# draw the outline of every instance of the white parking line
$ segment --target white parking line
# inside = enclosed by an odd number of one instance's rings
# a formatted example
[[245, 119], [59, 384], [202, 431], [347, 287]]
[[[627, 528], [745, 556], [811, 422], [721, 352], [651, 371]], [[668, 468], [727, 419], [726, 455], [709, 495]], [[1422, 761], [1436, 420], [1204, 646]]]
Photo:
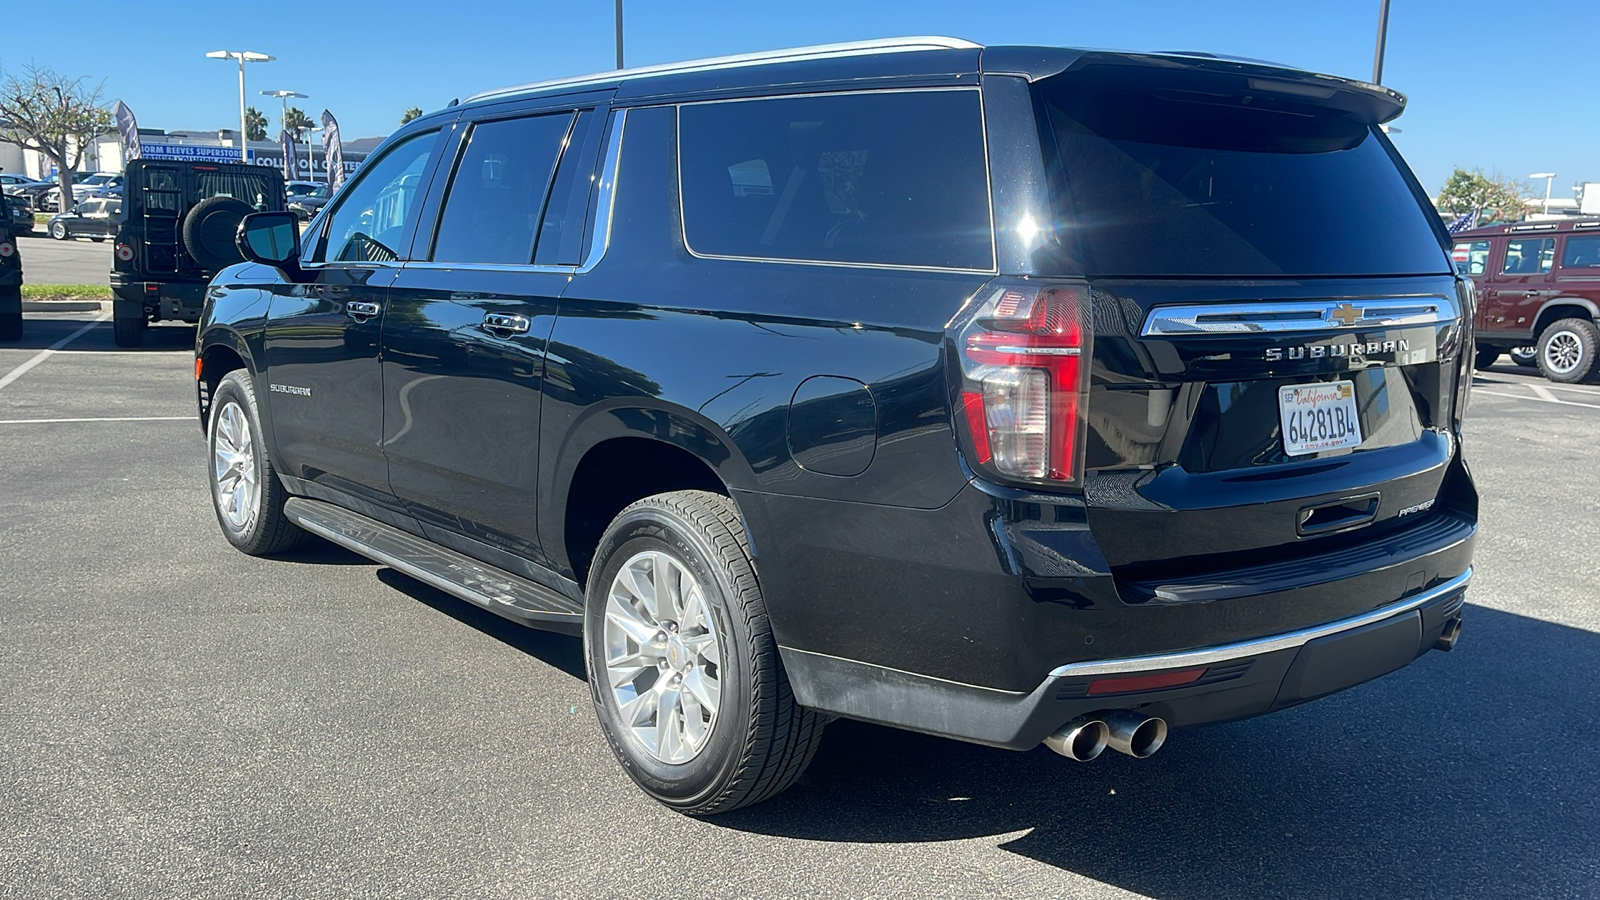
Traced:
[[1514, 394], [1489, 390], [1481, 388], [1474, 388], [1472, 392], [1474, 396], [1483, 395], [1518, 400], [1533, 400], [1561, 405], [1600, 409], [1600, 404], [1584, 403], [1557, 398], [1546, 392], [1547, 396], [1533, 396]]
[[1547, 388], [1542, 385], [1534, 384], [1529, 384], [1528, 387], [1539, 399], [1554, 403], [1563, 402], [1558, 398]]
[[84, 423], [144, 421], [183, 421], [192, 422], [197, 420], [197, 416], [167, 416], [165, 417], [102, 417], [35, 419], [22, 419], [0, 420], [0, 425], [39, 424]]
[[34, 356], [0, 378], [0, 389], [3, 389], [43, 362], [60, 349], [79, 337], [110, 318], [110, 314], [102, 313], [82, 327]]

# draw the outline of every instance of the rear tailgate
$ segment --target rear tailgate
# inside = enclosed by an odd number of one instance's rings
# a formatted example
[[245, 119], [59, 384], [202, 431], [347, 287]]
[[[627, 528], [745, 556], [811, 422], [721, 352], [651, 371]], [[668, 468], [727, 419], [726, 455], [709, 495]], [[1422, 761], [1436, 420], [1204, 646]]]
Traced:
[[1092, 530], [1120, 584], [1163, 584], [1169, 600], [1204, 599], [1217, 589], [1207, 575], [1368, 541], [1419, 521], [1437, 499], [1457, 449], [1452, 410], [1466, 301], [1452, 272], [1446, 242], [1413, 179], [1376, 124], [1388, 108], [1349, 83], [1237, 64], [1158, 65], [1093, 59], [1034, 87], [1049, 124], [1044, 137], [1055, 163], [1057, 215], [1070, 229], [1091, 288], [1094, 337], [1083, 485]]

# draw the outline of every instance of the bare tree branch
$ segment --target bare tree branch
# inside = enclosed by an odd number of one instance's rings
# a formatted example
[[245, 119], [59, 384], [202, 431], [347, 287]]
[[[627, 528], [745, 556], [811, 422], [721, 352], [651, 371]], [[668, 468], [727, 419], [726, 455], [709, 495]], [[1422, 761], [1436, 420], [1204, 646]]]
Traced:
[[71, 174], [82, 161], [94, 139], [112, 130], [112, 118], [102, 101], [103, 83], [89, 88], [84, 77], [68, 78], [47, 67], [27, 65], [20, 75], [0, 72], [0, 140], [43, 154], [58, 167], [64, 207], [71, 203]]

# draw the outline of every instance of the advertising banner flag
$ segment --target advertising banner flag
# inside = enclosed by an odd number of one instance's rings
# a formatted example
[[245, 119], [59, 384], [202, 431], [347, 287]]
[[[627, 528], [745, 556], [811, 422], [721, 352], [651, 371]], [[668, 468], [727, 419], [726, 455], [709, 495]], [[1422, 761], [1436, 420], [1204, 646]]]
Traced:
[[322, 113], [324, 157], [328, 172], [328, 182], [330, 193], [337, 190], [342, 183], [344, 177], [343, 154], [337, 121], [326, 108]]
[[286, 181], [298, 180], [297, 159], [295, 152], [295, 142], [292, 134], [285, 128], [281, 133], [280, 138], [281, 149], [284, 155], [283, 173]]
[[114, 105], [113, 114], [122, 146], [124, 162], [141, 158], [141, 147], [135, 117], [130, 108], [120, 100]]

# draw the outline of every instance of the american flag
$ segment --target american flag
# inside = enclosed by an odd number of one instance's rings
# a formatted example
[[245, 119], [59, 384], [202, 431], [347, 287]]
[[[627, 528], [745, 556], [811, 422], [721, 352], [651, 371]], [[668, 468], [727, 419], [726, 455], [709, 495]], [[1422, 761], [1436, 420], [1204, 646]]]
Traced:
[[1476, 227], [1480, 211], [1474, 210], [1457, 218], [1447, 224], [1447, 232], [1453, 235], [1459, 232], [1472, 229]]

